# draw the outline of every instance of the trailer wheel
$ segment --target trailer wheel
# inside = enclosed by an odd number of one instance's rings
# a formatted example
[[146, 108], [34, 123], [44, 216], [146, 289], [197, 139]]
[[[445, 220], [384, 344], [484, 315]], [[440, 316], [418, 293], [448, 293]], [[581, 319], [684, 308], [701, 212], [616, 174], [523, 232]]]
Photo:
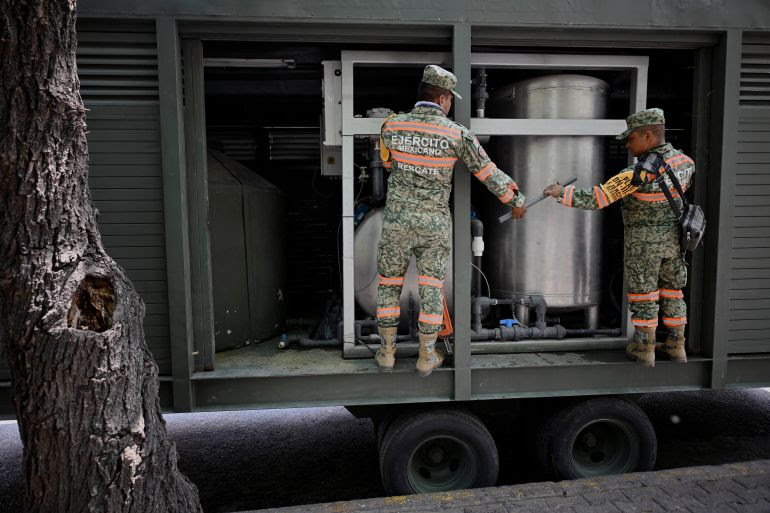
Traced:
[[558, 479], [574, 479], [652, 470], [656, 460], [657, 442], [653, 427], [648, 417], [637, 405], [627, 400], [618, 398], [597, 398], [573, 404], [550, 417], [539, 432], [537, 443], [538, 458], [544, 471], [551, 477]]
[[452, 410], [434, 410], [405, 414], [395, 419], [387, 429], [380, 450], [380, 467], [383, 484], [387, 493], [393, 495], [436, 492], [495, 485], [498, 474], [498, 455], [496, 446], [488, 430], [477, 417], [467, 412]]

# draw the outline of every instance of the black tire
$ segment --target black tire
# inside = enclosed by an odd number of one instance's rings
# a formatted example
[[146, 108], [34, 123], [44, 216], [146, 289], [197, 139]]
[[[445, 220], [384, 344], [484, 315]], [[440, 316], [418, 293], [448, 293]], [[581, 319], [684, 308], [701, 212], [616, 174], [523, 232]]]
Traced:
[[431, 410], [427, 411], [406, 413], [393, 420], [387, 430], [380, 448], [380, 469], [384, 488], [389, 495], [403, 495], [489, 486], [493, 486], [497, 480], [499, 465], [497, 449], [493, 439], [486, 427], [477, 417], [465, 411], [453, 410]]
[[556, 479], [568, 479], [589, 478], [606, 475], [652, 470], [656, 461], [657, 441], [654, 429], [648, 417], [636, 404], [621, 398], [605, 397], [574, 403], [562, 409], [546, 420], [537, 437], [537, 452], [540, 465], [548, 477]]

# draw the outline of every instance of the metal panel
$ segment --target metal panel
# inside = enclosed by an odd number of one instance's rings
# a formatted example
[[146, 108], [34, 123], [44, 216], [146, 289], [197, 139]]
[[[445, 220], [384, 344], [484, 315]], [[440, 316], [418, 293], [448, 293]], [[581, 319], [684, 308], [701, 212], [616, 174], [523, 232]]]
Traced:
[[[162, 196], [161, 161], [156, 38], [153, 23], [144, 23], [131, 26], [119, 26], [110, 31], [94, 26], [79, 27], [77, 61], [83, 99], [88, 110], [87, 117], [89, 150], [92, 164], [89, 171], [89, 185], [93, 202], [100, 212], [98, 219], [106, 250], [127, 272], [138, 288], [147, 308], [144, 325], [147, 336], [147, 343], [158, 365], [160, 374], [170, 374], [171, 368], [168, 326], [168, 300], [164, 297], [149, 296], [151, 290], [167, 289]], [[142, 258], [150, 253], [154, 258]]]
[[[643, 2], [636, 0], [597, 0], [532, 2], [531, 0], [481, 1], [448, 0], [438, 3], [428, 0], [405, 2], [393, 0], [372, 0], [325, 2], [314, 0], [264, 0], [257, 2], [242, 2], [202, 0], [169, 0], [161, 2], [143, 0], [129, 3], [119, 0], [83, 0], [79, 8], [79, 16], [140, 16], [157, 15], [178, 16], [191, 20], [219, 20], [223, 19], [284, 22], [293, 19], [307, 26], [311, 22], [328, 24], [335, 23], [344, 27], [353, 23], [376, 23], [386, 28], [412, 23], [435, 24], [438, 16], [443, 23], [465, 22], [472, 24], [500, 26], [522, 26], [529, 29], [546, 26], [568, 29], [583, 27], [605, 31], [613, 27], [649, 29], [671, 28], [685, 33], [697, 28], [716, 27], [741, 27], [770, 28], [770, 13], [765, 0], [742, 0], [738, 2], [705, 2], [701, 0], [690, 0]], [[366, 40], [368, 34], [362, 33], [361, 40]]]
[[770, 352], [770, 310], [765, 307], [765, 298], [770, 298], [770, 194], [770, 170], [770, 34], [745, 36], [741, 46], [738, 124], [736, 151], [735, 179], [733, 228], [752, 227], [753, 231], [749, 233], [733, 231], [731, 243], [730, 306], [727, 325], [728, 353], [757, 353]]
[[192, 407], [192, 393], [190, 379], [193, 368], [193, 347], [194, 335], [192, 323], [192, 300], [191, 296], [187, 193], [183, 123], [181, 60], [181, 51], [175, 20], [168, 18], [157, 18], [156, 23], [158, 50], [160, 97], [161, 133], [163, 148], [162, 162], [164, 189], [164, 198], [168, 279], [168, 288], [173, 385], [174, 408], [178, 411], [189, 411]]

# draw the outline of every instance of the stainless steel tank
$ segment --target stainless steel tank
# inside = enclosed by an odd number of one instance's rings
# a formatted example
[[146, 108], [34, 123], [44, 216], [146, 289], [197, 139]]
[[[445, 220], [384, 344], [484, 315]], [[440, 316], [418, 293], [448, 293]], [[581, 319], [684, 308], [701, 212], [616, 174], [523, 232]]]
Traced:
[[[378, 284], [377, 261], [377, 248], [380, 238], [384, 216], [384, 208], [378, 208], [367, 214], [355, 231], [354, 251], [355, 267], [354, 279], [355, 297], [358, 304], [369, 316], [376, 317], [377, 289]], [[409, 298], [414, 296], [419, 306], [419, 292], [417, 284], [416, 258], [412, 256], [405, 278], [405, 282], [400, 299], [401, 317], [401, 328], [405, 330], [408, 326]], [[450, 248], [447, 270], [447, 276], [444, 283], [444, 293], [451, 313], [452, 310], [452, 253]]]
[[[483, 258], [495, 297], [515, 297], [525, 295], [543, 295], [549, 308], [570, 309], [588, 308], [589, 325], [596, 325], [596, 309], [602, 292], [600, 284], [602, 213], [565, 207], [552, 200], [547, 200], [529, 210], [524, 220], [510, 221], [501, 225], [495, 219], [487, 224], [489, 233], [487, 251]], [[497, 166], [514, 177], [530, 201], [540, 196], [545, 185], [577, 175], [576, 187], [589, 187], [600, 183], [604, 177], [604, 140], [596, 136], [514, 136], [494, 138], [494, 155]], [[589, 76], [562, 74], [528, 79], [503, 88], [494, 95], [490, 111], [497, 118], [580, 119], [605, 118], [609, 86], [604, 81]]]

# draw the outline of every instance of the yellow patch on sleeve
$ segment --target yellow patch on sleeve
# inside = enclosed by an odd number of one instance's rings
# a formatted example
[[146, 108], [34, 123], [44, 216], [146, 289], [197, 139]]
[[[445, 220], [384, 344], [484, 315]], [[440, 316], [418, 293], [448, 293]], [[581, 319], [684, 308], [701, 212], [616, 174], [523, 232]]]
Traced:
[[[617, 174], [600, 186], [606, 195], [610, 204], [634, 192], [638, 187], [631, 184], [631, 182], [633, 175], [633, 170], [628, 170]], [[644, 179], [644, 173], [642, 173], [642, 178]]]

